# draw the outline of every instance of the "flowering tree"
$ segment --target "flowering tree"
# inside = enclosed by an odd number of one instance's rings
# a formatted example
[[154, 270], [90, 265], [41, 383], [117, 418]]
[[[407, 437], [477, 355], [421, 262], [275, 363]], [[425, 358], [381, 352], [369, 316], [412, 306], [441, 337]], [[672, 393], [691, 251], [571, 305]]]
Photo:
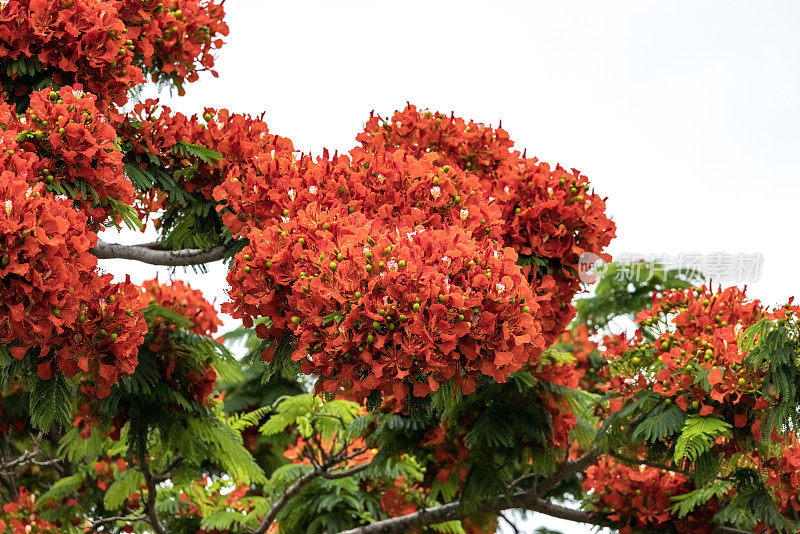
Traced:
[[[222, 3], [209, 0], [0, 0], [0, 192], [5, 202], [0, 227], [0, 532], [304, 533], [492, 532], [512, 508], [633, 532], [659, 529], [677, 532], [797, 532], [799, 527], [800, 324], [796, 305], [768, 309], [738, 289], [706, 287], [681, 271], [624, 282], [608, 271], [593, 298], [578, 299], [582, 255], [610, 260], [604, 250], [616, 233], [603, 201], [580, 172], [544, 163], [517, 151], [505, 130], [410, 106], [386, 118], [372, 114], [348, 154], [303, 155], [259, 118], [206, 107], [190, 118], [154, 100], [135, 100], [145, 79], [182, 91], [205, 70], [215, 76], [213, 55], [227, 33]], [[119, 258], [176, 267], [227, 261], [229, 298], [221, 309], [242, 321], [242, 328], [217, 338], [220, 320], [201, 292], [177, 280], [117, 281], [98, 267], [98, 258]], [[158, 229], [156, 243], [115, 245], [101, 240], [104, 230], [122, 226]], [[615, 334], [608, 324], [622, 315], [637, 323], [634, 335]], [[244, 347], [244, 359], [232, 358], [230, 346]]]

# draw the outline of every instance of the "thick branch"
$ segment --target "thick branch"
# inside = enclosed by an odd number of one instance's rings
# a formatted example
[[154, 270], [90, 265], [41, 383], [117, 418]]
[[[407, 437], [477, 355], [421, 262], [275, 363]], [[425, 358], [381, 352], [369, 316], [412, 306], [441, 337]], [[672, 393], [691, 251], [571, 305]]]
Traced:
[[[484, 503], [466, 513], [458, 501], [429, 509], [425, 509], [406, 515], [392, 518], [342, 532], [339, 534], [398, 534], [418, 528], [455, 520], [459, 520], [482, 513], [499, 513], [508, 509], [522, 509], [534, 511], [562, 519], [606, 527], [619, 528], [621, 525], [584, 511], [569, 508], [553, 504], [539, 496], [545, 494], [571, 475], [584, 471], [598, 456], [597, 451], [593, 450], [579, 458], [565, 462], [550, 476], [528, 490], [516, 492], [510, 497], [500, 496], [496, 501]], [[714, 534], [752, 534], [730, 527], [715, 527]]]
[[[469, 516], [481, 513], [498, 512], [512, 508], [532, 509], [537, 502], [537, 494], [544, 494], [571, 475], [585, 470], [596, 458], [598, 453], [594, 449], [577, 459], [565, 462], [549, 477], [529, 490], [514, 493], [509, 499], [502, 495], [496, 502], [486, 502], [469, 511]], [[392, 518], [342, 532], [341, 534], [396, 534], [406, 532], [415, 528], [466, 518], [467, 516], [459, 500], [431, 509], [424, 509], [408, 515]]]
[[109, 243], [99, 240], [96, 247], [90, 250], [98, 259], [125, 259], [138, 261], [154, 265], [175, 266], [187, 266], [204, 264], [222, 259], [225, 253], [225, 247], [221, 245], [208, 249], [163, 250], [156, 247], [151, 243], [140, 245], [126, 245]]
[[144, 476], [147, 488], [147, 498], [145, 504], [145, 513], [149, 523], [153, 529], [158, 534], [168, 534], [159, 521], [158, 514], [156, 508], [156, 502], [157, 492], [156, 483], [150, 471], [149, 466], [145, 460], [143, 459], [141, 463], [141, 470]]
[[604, 527], [619, 528], [621, 524], [611, 522], [600, 517], [595, 517], [585, 511], [574, 509], [553, 504], [543, 499], [537, 499], [529, 509], [549, 516], [571, 521], [595, 525]]

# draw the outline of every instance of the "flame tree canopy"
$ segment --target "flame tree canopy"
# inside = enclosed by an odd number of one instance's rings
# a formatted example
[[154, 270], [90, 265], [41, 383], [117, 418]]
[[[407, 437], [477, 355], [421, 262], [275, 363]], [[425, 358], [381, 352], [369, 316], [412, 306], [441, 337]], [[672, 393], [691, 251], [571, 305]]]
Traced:
[[[153, 99], [136, 100], [145, 81], [175, 88], [181, 94], [206, 71], [215, 76], [214, 56], [227, 34], [223, 2], [212, 0], [0, 0], [0, 337], [0, 532], [310, 533], [493, 532], [514, 508], [631, 532], [797, 532], [799, 524], [800, 324], [796, 305], [768, 308], [736, 288], [710, 287], [680, 271], [624, 283], [607, 272], [594, 297], [578, 299], [582, 257], [602, 258], [616, 231], [604, 201], [581, 172], [540, 161], [517, 149], [504, 129], [409, 105], [386, 118], [372, 113], [347, 154], [303, 155], [259, 117], [207, 107], [188, 117]], [[228, 298], [219, 309], [242, 321], [242, 327], [220, 337], [218, 310], [196, 289], [175, 278], [136, 284], [103, 271], [97, 259], [118, 258], [176, 267], [226, 261]], [[160, 240], [146, 244], [110, 244], [101, 238], [109, 227], [156, 228]], [[635, 334], [617, 335], [607, 325], [617, 315], [636, 321]], [[231, 346], [247, 355], [234, 359]]]

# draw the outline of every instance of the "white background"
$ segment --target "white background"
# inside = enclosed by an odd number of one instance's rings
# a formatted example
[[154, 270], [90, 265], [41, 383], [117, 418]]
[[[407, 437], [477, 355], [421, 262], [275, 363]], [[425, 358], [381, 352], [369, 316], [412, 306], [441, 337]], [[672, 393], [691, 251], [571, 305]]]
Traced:
[[[618, 225], [618, 235], [610, 250], [614, 254], [761, 253], [764, 259], [760, 281], [750, 284], [751, 295], [776, 304], [799, 292], [798, 201], [800, 179], [800, 3], [788, 1], [649, 1], [473, 2], [301, 1], [229, 0], [226, 5], [231, 34], [218, 56], [219, 78], [203, 77], [180, 98], [160, 95], [172, 108], [188, 113], [202, 112], [202, 106], [227, 107], [234, 111], [265, 114], [271, 131], [291, 138], [299, 149], [318, 154], [322, 148], [349, 150], [372, 109], [385, 116], [410, 101], [419, 107], [450, 112], [495, 126], [501, 119], [518, 146], [541, 159], [582, 170], [599, 193], [609, 197], [608, 208]], [[176, 274], [221, 303], [224, 298], [224, 268], [218, 264], [204, 277], [180, 269]], [[131, 274], [136, 281], [152, 277], [160, 270], [121, 260], [101, 263], [117, 275]], [[590, 531], [580, 526], [548, 519], [525, 524], [524, 533], [541, 524], [568, 533]], [[105, 234], [104, 239], [134, 242], [147, 236]], [[168, 270], [160, 269], [162, 279], [169, 278]]]

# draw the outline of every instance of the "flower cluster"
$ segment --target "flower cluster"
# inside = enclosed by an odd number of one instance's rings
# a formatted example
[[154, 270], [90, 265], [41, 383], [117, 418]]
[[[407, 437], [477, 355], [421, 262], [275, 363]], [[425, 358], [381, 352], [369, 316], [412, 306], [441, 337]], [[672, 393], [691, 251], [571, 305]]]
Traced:
[[223, 1], [208, 0], [122, 0], [117, 7], [120, 17], [125, 23], [127, 31], [126, 36], [134, 53], [134, 62], [152, 75], [153, 81], [171, 80], [178, 88], [179, 94], [183, 94], [183, 83], [197, 81], [199, 71], [210, 70], [215, 77], [213, 52], [223, 45], [222, 37], [228, 35], [228, 27], [224, 20]]
[[605, 258], [602, 251], [615, 235], [615, 224], [605, 215], [605, 200], [590, 190], [587, 178], [575, 170], [568, 171], [560, 166], [551, 167], [516, 151], [506, 131], [441, 113], [419, 112], [415, 106], [410, 105], [387, 120], [372, 116], [358, 139], [364, 147], [372, 150], [396, 147], [415, 155], [436, 154], [438, 164], [460, 168], [477, 176], [486, 199], [501, 212], [499, 220], [503, 242], [528, 259], [526, 272], [531, 278], [534, 292], [551, 297], [549, 303], [542, 303], [540, 315], [548, 345], [562, 332], [574, 312], [569, 303], [580, 287], [574, 271], [582, 253], [589, 252]]
[[[185, 352], [174, 345], [169, 334], [177, 328], [175, 324], [155, 317], [150, 327], [149, 348], [158, 355], [160, 371], [165, 380], [174, 388], [184, 393], [187, 397], [200, 403], [207, 404], [217, 379], [217, 373], [209, 361], [190, 361]], [[213, 305], [206, 300], [200, 291], [194, 289], [180, 281], [174, 281], [169, 284], [162, 284], [156, 279], [145, 282], [141, 287], [150, 303], [172, 310], [192, 322], [189, 331], [201, 336], [211, 336], [221, 324]]]
[[174, 82], [182, 92], [182, 82], [197, 80], [198, 71], [213, 68], [212, 51], [223, 44], [219, 36], [228, 35], [222, 5], [211, 0], [172, 0], [167, 4], [154, 0], [125, 0], [121, 2], [108, 0], [22, 0], [0, 3], [0, 54], [3, 58], [0, 81], [7, 91], [16, 98], [26, 94], [49, 79], [59, 85], [83, 84], [90, 92], [97, 94], [104, 105], [126, 103], [128, 89], [144, 81], [142, 67], [158, 79], [166, 78]]
[[[231, 180], [257, 168], [261, 160], [271, 160], [275, 150], [292, 152], [293, 148], [290, 141], [271, 134], [262, 118], [205, 108], [201, 122], [196, 115], [190, 117], [160, 105], [156, 99], [148, 99], [135, 105], [133, 110], [118, 127], [123, 138], [131, 142], [132, 155], [147, 153], [157, 156], [163, 168], [172, 173], [177, 183], [190, 193], [198, 191], [207, 199], [211, 199], [213, 189], [222, 183], [226, 175]], [[217, 161], [193, 157], [191, 153], [181, 149], [182, 144], [203, 147], [217, 152], [223, 157]]]
[[126, 100], [126, 92], [132, 86], [143, 81], [142, 71], [133, 64], [134, 55], [131, 41], [125, 37], [128, 29], [117, 11], [118, 2], [106, 0], [22, 0], [3, 3], [0, 9], [0, 54], [3, 58], [0, 80], [9, 93], [15, 96], [26, 94], [37, 82], [48, 77], [60, 85], [82, 84], [90, 91], [108, 99], [108, 103], [123, 104]]
[[[39, 515], [40, 511], [36, 503], [36, 495], [24, 487], [20, 487], [18, 498], [2, 506], [3, 515], [0, 519], [0, 532], [12, 534], [56, 534], [62, 531], [61, 527], [42, 519]], [[75, 504], [74, 498], [69, 504]]]
[[586, 325], [579, 325], [574, 328], [563, 333], [556, 341], [555, 347], [570, 353], [574, 359], [572, 366], [581, 389], [592, 390], [597, 386], [597, 371], [596, 362], [602, 361], [600, 356], [598, 343], [592, 340]]
[[644, 465], [632, 466], [617, 461], [610, 457], [604, 456], [587, 469], [583, 485], [585, 491], [590, 492], [595, 513], [601, 513], [612, 521], [623, 523], [624, 527], [619, 530], [623, 534], [628, 534], [640, 529], [655, 529], [673, 527], [677, 533], [710, 533], [712, 528], [709, 521], [716, 511], [716, 503], [712, 500], [685, 517], [680, 518], [670, 513], [673, 497], [685, 494], [693, 489], [685, 476], [678, 473]]
[[[172, 281], [168, 284], [159, 283], [158, 278], [142, 283], [142, 288], [150, 303], [170, 309], [191, 321], [192, 325], [190, 330], [199, 335], [212, 336], [222, 324], [213, 305], [207, 301], [200, 290], [193, 289], [187, 284], [179, 280]], [[175, 325], [163, 323], [153, 325], [157, 328], [175, 329]]]
[[[435, 476], [440, 483], [445, 484], [452, 478], [456, 478], [461, 486], [466, 480], [470, 466], [466, 461], [470, 458], [470, 452], [464, 441], [464, 433], [459, 429], [450, 432], [447, 424], [442, 423], [427, 432], [419, 445], [420, 449], [429, 451], [436, 463], [436, 469], [427, 471], [428, 478]], [[427, 480], [428, 486], [433, 480]]]
[[[758, 300], [749, 300], [744, 291], [734, 287], [716, 290], [704, 287], [667, 291], [661, 296], [654, 295], [652, 307], [639, 313], [637, 319], [640, 326], [634, 339], [619, 339], [606, 344], [615, 374], [609, 377], [607, 388], [623, 395], [612, 400], [612, 410], [619, 410], [626, 398], [645, 388], [649, 388], [687, 412], [697, 412], [700, 416], [720, 415], [738, 429], [750, 424], [754, 435], [758, 436], [766, 409], [778, 400], [766, 398], [762, 387], [766, 371], [761, 367], [745, 364], [747, 353], [740, 348], [739, 339], [746, 329], [761, 319], [785, 319], [786, 315], [796, 315], [798, 308], [790, 304], [772, 311], [764, 310]], [[645, 329], [654, 329], [659, 333], [653, 342], [645, 338]]]
[[[0, 245], [3, 254], [0, 258], [0, 310], [0, 342], [7, 345], [14, 343], [12, 354], [20, 359], [27, 349], [35, 345], [49, 347], [54, 337], [64, 333], [66, 329], [77, 321], [83, 277], [91, 273], [97, 261], [87, 250], [96, 243], [96, 235], [87, 228], [85, 216], [74, 210], [68, 201], [44, 194], [44, 185], [40, 183], [30, 188], [24, 176], [4, 169], [0, 178], [0, 193], [4, 201], [4, 208], [0, 214]], [[0, 164], [7, 168], [3, 159], [15, 158], [17, 154], [7, 152], [0, 154]]]
[[231, 303], [222, 308], [244, 317], [246, 325], [253, 326], [252, 317], [271, 317], [271, 329], [262, 323], [256, 328], [260, 335], [281, 339], [287, 329], [299, 340], [293, 358], [302, 362], [304, 372], [320, 375], [322, 388], [333, 391], [343, 386], [357, 396], [377, 389], [401, 399], [411, 389], [415, 396], [423, 396], [451, 378], [468, 393], [474, 390], [478, 374], [502, 381], [526, 362], [534, 361], [544, 344], [534, 319], [537, 304], [515, 262], [515, 252], [477, 244], [466, 231], [453, 227], [434, 229], [397, 228], [391, 234], [359, 213], [350, 214], [344, 205], [336, 211], [311, 204], [283, 222], [250, 234], [250, 244], [237, 257], [229, 275]]
[[8, 115], [6, 136], [14, 135], [19, 155], [31, 163], [33, 174], [27, 177], [30, 182], [43, 181], [52, 190], [69, 196], [90, 219], [94, 228], [114, 214], [115, 205], [131, 204], [133, 197], [133, 186], [123, 173], [122, 152], [116, 144], [117, 133], [96, 106], [96, 96], [83, 92], [82, 86], [78, 85], [55, 90], [49, 89], [33, 92], [25, 115], [18, 118], [12, 112]]
[[[242, 172], [231, 174], [213, 191], [224, 221], [234, 234], [249, 238], [250, 245], [237, 257], [229, 276], [231, 301], [223, 309], [251, 325], [255, 317], [268, 317], [270, 322], [259, 326], [259, 335], [277, 341], [289, 330], [298, 342], [293, 357], [303, 362], [303, 371], [323, 377], [319, 385], [329, 390], [344, 387], [358, 395], [378, 389], [401, 398], [408, 392], [421, 397], [451, 378], [466, 392], [472, 392], [480, 375], [502, 381], [525, 363], [536, 365], [542, 349], [559, 335], [573, 313], [568, 303], [580, 286], [573, 269], [583, 250], [599, 254], [613, 235], [613, 224], [605, 217], [603, 200], [587, 192], [586, 177], [537, 164], [512, 151], [506, 132], [468, 125], [463, 120], [419, 113], [411, 106], [396, 116], [397, 135], [370, 120], [360, 146], [344, 155], [296, 156], [289, 145], [270, 139], [273, 147]], [[527, 233], [522, 241], [507, 237]]]
[[[86, 294], [79, 306], [79, 314], [76, 322], [69, 330], [66, 343], [58, 350], [56, 360], [59, 368], [69, 376], [87, 372], [93, 375], [97, 398], [105, 398], [110, 392], [110, 388], [121, 378], [132, 374], [138, 362], [138, 348], [143, 342], [147, 327], [141, 311], [145, 306], [138, 287], [128, 280], [113, 284], [111, 275], [99, 275], [95, 272], [85, 283], [82, 289]], [[44, 379], [42, 368], [40, 364], [40, 376]]]
[[6, 200], [0, 218], [0, 300], [0, 343], [9, 345], [13, 356], [21, 360], [31, 348], [38, 351], [40, 378], [49, 379], [56, 367], [69, 376], [86, 373], [93, 377], [102, 398], [119, 377], [132, 373], [137, 360], [137, 349], [143, 338], [145, 327], [141, 314], [140, 295], [137, 288], [128, 282], [112, 284], [110, 275], [100, 275], [96, 269], [96, 259], [88, 250], [96, 244], [96, 236], [87, 226], [86, 217], [72, 207], [69, 201], [45, 192], [43, 182], [32, 186], [28, 182], [33, 172], [28, 160], [13, 149], [0, 153], [0, 195]]
[[274, 224], [312, 203], [326, 209], [333, 209], [343, 206], [351, 213], [357, 212], [370, 219], [380, 221], [389, 227], [398, 226], [433, 228], [455, 226], [466, 229], [476, 239], [499, 239], [499, 211], [484, 198], [477, 178], [456, 167], [436, 164], [434, 153], [417, 157], [400, 150], [379, 150], [371, 153], [357, 147], [346, 155], [324, 156], [316, 160], [306, 156], [296, 157], [289, 143], [277, 137], [273, 144], [275, 153], [261, 158], [258, 166], [246, 174], [231, 177], [215, 190], [215, 198], [226, 203], [231, 212], [223, 214], [223, 220], [234, 232], [245, 236], [249, 230]]

